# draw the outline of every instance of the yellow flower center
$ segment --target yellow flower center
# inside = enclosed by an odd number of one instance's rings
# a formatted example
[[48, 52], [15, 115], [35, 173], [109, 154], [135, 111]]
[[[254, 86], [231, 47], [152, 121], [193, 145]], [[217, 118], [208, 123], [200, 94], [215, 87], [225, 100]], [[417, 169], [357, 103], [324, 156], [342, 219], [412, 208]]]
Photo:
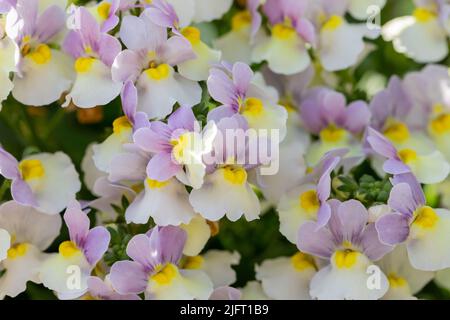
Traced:
[[111, 4], [107, 2], [103, 2], [97, 6], [97, 12], [100, 18], [104, 20], [105, 20], [109, 17], [111, 6]]
[[304, 192], [300, 195], [299, 200], [301, 208], [308, 212], [309, 213], [316, 213], [319, 208], [320, 205], [316, 190], [309, 190], [305, 192]]
[[91, 70], [96, 59], [91, 57], [80, 57], [75, 61], [75, 65], [74, 66], [76, 72], [81, 73], [85, 73], [90, 71]]
[[157, 267], [157, 273], [151, 276], [150, 279], [154, 281], [160, 285], [166, 285], [171, 283], [173, 279], [177, 276], [178, 272], [178, 270], [176, 266], [170, 263], [163, 267]]
[[159, 189], [164, 187], [169, 183], [168, 179], [167, 181], [161, 181], [153, 180], [149, 178], [147, 178], [146, 181], [147, 184], [150, 189]]
[[298, 252], [291, 257], [291, 262], [294, 268], [298, 271], [302, 271], [308, 268], [315, 268], [315, 264], [314, 261], [311, 256], [305, 254], [301, 252]]
[[69, 258], [76, 254], [80, 252], [75, 243], [71, 241], [63, 241], [59, 246], [59, 253], [65, 258]]
[[228, 167], [223, 168], [223, 173], [225, 180], [232, 184], [237, 185], [243, 185], [247, 180], [247, 173], [245, 169], [241, 167], [230, 166], [226, 166]]
[[319, 134], [321, 140], [325, 142], [331, 143], [335, 143], [343, 141], [347, 136], [347, 133], [345, 129], [339, 128], [334, 125], [330, 125], [326, 128], [321, 130]]
[[174, 139], [169, 142], [173, 145], [172, 154], [175, 159], [179, 164], [183, 163], [183, 159], [185, 158], [185, 150], [191, 145], [192, 141], [192, 133], [188, 132], [179, 136], [178, 139]]
[[448, 133], [450, 133], [450, 114], [448, 113], [446, 114], [442, 114], [433, 119], [430, 123], [430, 130], [432, 134], [436, 135], [440, 135]]
[[354, 266], [357, 262], [359, 254], [359, 252], [350, 250], [339, 250], [334, 253], [334, 263], [337, 268], [341, 269], [346, 268], [348, 269]]
[[36, 159], [27, 159], [29, 160], [24, 160], [19, 163], [19, 171], [21, 172], [22, 178], [26, 181], [43, 177], [45, 173], [45, 170], [43, 166], [41, 161]]
[[188, 27], [183, 28], [181, 32], [184, 37], [189, 40], [190, 43], [194, 45], [195, 44], [199, 43], [201, 40], [201, 33], [199, 29], [195, 27], [190, 26]]
[[405, 141], [410, 138], [410, 133], [408, 127], [404, 123], [400, 122], [393, 122], [392, 124], [388, 125], [386, 129], [384, 130], [384, 134], [387, 138], [396, 143], [401, 143]]
[[400, 150], [398, 153], [399, 158], [406, 164], [410, 164], [417, 160], [417, 154], [414, 150], [410, 149], [402, 149], [404, 150]]
[[260, 99], [256, 98], [249, 98], [245, 100], [245, 101], [241, 106], [240, 108], [243, 115], [252, 116], [257, 116], [261, 114], [263, 112], [264, 108], [263, 102]]
[[113, 133], [115, 134], [119, 134], [125, 130], [128, 130], [132, 128], [132, 124], [131, 124], [126, 116], [123, 116], [118, 118], [113, 121]]
[[198, 255], [199, 256], [187, 257], [186, 258], [183, 264], [183, 269], [200, 269], [202, 266], [204, 262], [204, 258], [203, 257]]
[[388, 280], [390, 285], [390, 287], [394, 288], [403, 287], [407, 285], [408, 285], [407, 280], [399, 276], [394, 273], [390, 273], [388, 276]]
[[251, 14], [248, 10], [244, 10], [237, 13], [233, 16], [231, 22], [233, 32], [234, 31], [238, 31], [245, 27], [249, 26], [250, 25], [252, 20]]
[[335, 15], [333, 15], [326, 21], [322, 27], [322, 31], [333, 31], [335, 30], [343, 24], [343, 18], [339, 16]]
[[28, 244], [26, 243], [21, 243], [16, 245], [15, 245], [12, 247], [7, 251], [7, 255], [8, 259], [16, 259], [16, 258], [24, 256], [27, 253], [28, 249]]
[[272, 29], [272, 36], [276, 38], [276, 39], [285, 40], [290, 39], [296, 35], [296, 31], [293, 27], [288, 24], [284, 23], [280, 23], [275, 25], [274, 25]]
[[439, 217], [436, 213], [432, 208], [428, 206], [426, 206], [419, 208], [415, 213], [415, 219], [413, 223], [415, 225], [420, 227], [424, 229], [429, 229], [434, 227], [439, 219]]
[[26, 56], [33, 60], [36, 64], [40, 64], [41, 65], [46, 64], [51, 60], [52, 54], [50, 49], [47, 45], [43, 44], [38, 45], [35, 50], [27, 54]]
[[418, 22], [425, 23], [430, 21], [431, 20], [436, 18], [436, 14], [431, 11], [427, 9], [422, 7], [419, 7], [414, 10], [413, 15]]
[[170, 67], [168, 64], [164, 64], [156, 65], [156, 63], [152, 62], [151, 61], [150, 66], [145, 72], [146, 74], [150, 79], [157, 80], [157, 81], [167, 79], [170, 74]]

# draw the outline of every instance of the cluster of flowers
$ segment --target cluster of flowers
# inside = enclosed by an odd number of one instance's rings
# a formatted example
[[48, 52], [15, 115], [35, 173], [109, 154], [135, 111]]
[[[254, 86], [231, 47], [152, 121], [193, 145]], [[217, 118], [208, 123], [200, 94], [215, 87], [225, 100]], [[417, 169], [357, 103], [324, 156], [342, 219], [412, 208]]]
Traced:
[[[373, 46], [368, 40], [379, 37], [380, 29], [366, 23], [370, 6], [384, 7], [386, 0], [246, 0], [233, 5], [232, 0], [105, 0], [80, 6], [66, 4], [66, 0], [0, 0], [0, 103], [10, 95], [21, 104], [38, 107], [62, 100], [61, 107], [89, 108], [106, 105], [120, 96], [124, 115], [113, 122], [112, 134], [103, 142], [89, 145], [82, 163], [85, 184], [94, 196], [95, 200], [75, 200], [82, 184], [73, 163], [65, 153], [33, 153], [19, 160], [0, 147], [0, 173], [9, 184], [12, 200], [0, 204], [0, 256], [3, 271], [0, 280], [0, 297], [14, 297], [26, 290], [27, 281], [41, 283], [62, 299], [88, 298], [114, 299], [410, 299], [433, 279], [444, 288], [450, 288], [450, 211], [434, 205], [450, 206], [450, 93], [449, 68], [436, 64], [424, 66], [422, 70], [390, 79], [389, 84], [368, 102], [360, 100], [349, 102], [336, 88], [336, 71], [356, 67]], [[256, 221], [269, 207], [275, 207], [279, 218], [279, 231], [298, 251], [292, 256], [265, 260], [255, 267], [256, 280], [241, 288], [232, 288], [237, 276], [232, 266], [239, 264], [240, 253], [215, 250], [202, 251], [210, 238], [219, 232], [220, 219]], [[421, 63], [436, 63], [447, 56], [450, 31], [450, 4], [445, 0], [417, 0], [414, 15], [389, 22], [381, 33], [399, 51]], [[45, 252], [60, 233], [63, 217], [70, 239], [59, 244], [59, 253]], [[207, 25], [230, 14], [228, 31], [217, 37]], [[119, 227], [125, 227], [129, 236], [126, 243], [116, 243]], [[263, 172], [275, 162], [279, 163], [275, 175]], [[429, 187], [437, 197], [431, 200], [423, 192]], [[255, 141], [259, 147], [255, 158], [251, 156]], [[228, 139], [232, 131], [241, 143]], [[367, 174], [359, 176], [362, 167]]]

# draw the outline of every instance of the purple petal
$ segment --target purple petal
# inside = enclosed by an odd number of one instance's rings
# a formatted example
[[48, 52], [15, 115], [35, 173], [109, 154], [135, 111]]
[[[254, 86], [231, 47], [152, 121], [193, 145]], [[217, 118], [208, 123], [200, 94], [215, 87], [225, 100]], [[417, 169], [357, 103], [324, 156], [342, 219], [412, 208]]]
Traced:
[[367, 140], [370, 145], [374, 151], [383, 156], [389, 159], [396, 159], [397, 157], [397, 152], [396, 148], [392, 145], [392, 143], [387, 140], [382, 134], [371, 128], [368, 128], [368, 133]]
[[25, 181], [20, 178], [19, 178], [12, 180], [11, 189], [11, 194], [13, 199], [17, 202], [23, 205], [31, 206], [35, 206], [35, 208], [38, 204], [36, 199], [30, 187]]
[[236, 114], [236, 111], [232, 108], [228, 106], [220, 106], [215, 108], [210, 111], [209, 112], [207, 116], [207, 121], [213, 121], [218, 122], [222, 120], [222, 119], [229, 118]]
[[35, 34], [40, 41], [44, 43], [48, 42], [51, 38], [58, 34], [65, 26], [66, 16], [64, 11], [61, 7], [54, 5], [45, 10], [39, 17], [37, 21], [36, 29]]
[[357, 134], [361, 132], [367, 127], [370, 122], [371, 117], [371, 113], [367, 105], [364, 101], [355, 101], [348, 106], [345, 112], [346, 114], [346, 118], [344, 126], [346, 129], [355, 134]]
[[305, 19], [301, 19], [297, 22], [296, 29], [297, 31], [300, 36], [307, 42], [311, 44], [315, 44], [317, 40], [316, 35], [316, 31], [314, 26], [309, 20]]
[[133, 153], [126, 153], [122, 154], [115, 156], [110, 165], [110, 174], [108, 178], [112, 182], [117, 182], [125, 180], [134, 181], [142, 181], [146, 178], [146, 174], [145, 170], [148, 163], [148, 158], [139, 154]]
[[362, 247], [365, 254], [370, 260], [375, 261], [381, 259], [384, 255], [388, 253], [394, 249], [394, 247], [390, 245], [384, 244], [380, 242], [379, 235], [376, 228], [373, 223], [367, 226], [362, 237], [361, 242]]
[[191, 108], [189, 107], [183, 107], [183, 106], [179, 108], [169, 117], [168, 122], [169, 127], [173, 130], [178, 129], [185, 129], [188, 131], [194, 131], [194, 123], [197, 121], [193, 112]]
[[67, 226], [69, 231], [70, 239], [76, 243], [78, 247], [83, 247], [84, 243], [89, 231], [89, 227], [90, 223], [89, 219], [86, 213], [82, 211], [79, 202], [73, 200], [68, 206], [65, 212], [64, 216], [64, 220]]
[[180, 36], [172, 36], [158, 51], [159, 55], [163, 61], [172, 66], [177, 65], [188, 60], [195, 59], [196, 55], [194, 52], [190, 43], [188, 40]]
[[175, 163], [172, 157], [172, 153], [159, 153], [152, 157], [149, 162], [146, 171], [149, 178], [154, 180], [161, 181], [166, 181], [173, 177], [183, 169], [179, 164]]
[[124, 50], [118, 54], [113, 63], [111, 71], [113, 81], [119, 82], [132, 81], [134, 82], [140, 75], [142, 71], [142, 57], [137, 53], [133, 51], [129, 50]]
[[166, 263], [178, 264], [178, 263], [182, 256], [184, 247], [187, 239], [187, 235], [186, 231], [178, 227], [170, 226], [165, 227], [156, 227], [151, 230], [149, 237], [153, 248], [157, 250], [161, 255], [161, 260]]
[[215, 68], [210, 69], [210, 74], [207, 80], [208, 91], [213, 99], [225, 105], [231, 105], [235, 102], [235, 98], [236, 89], [233, 82], [227, 74], [222, 70]]
[[[139, 148], [148, 152], [160, 153], [161, 152], [169, 152], [173, 148], [169, 143], [170, 133], [168, 137], [166, 134], [162, 135], [152, 129], [157, 128], [156, 122], [153, 122], [150, 128], [141, 128], [136, 131], [133, 136], [134, 141]], [[166, 127], [163, 132], [167, 133], [171, 131], [166, 124], [161, 123], [160, 127]]]
[[240, 300], [241, 296], [242, 296], [241, 292], [237, 289], [230, 287], [219, 287], [214, 290], [209, 299], [210, 300]]
[[143, 234], [135, 235], [129, 242], [126, 251], [128, 256], [135, 261], [144, 267], [145, 270], [151, 272], [157, 265], [162, 263], [160, 252], [154, 248], [151, 244], [150, 239], [147, 235]]
[[108, 66], [112, 66], [114, 60], [120, 52], [122, 47], [121, 46], [120, 42], [114, 37], [108, 34], [101, 34], [98, 44], [98, 53], [102, 61]]
[[413, 195], [411, 188], [407, 183], [400, 183], [393, 186], [391, 190], [388, 202], [389, 207], [403, 215], [408, 217], [412, 217], [415, 211], [418, 207], [422, 205], [422, 204], [416, 202]]
[[235, 87], [238, 91], [240, 93], [243, 95], [247, 92], [251, 81], [253, 77], [253, 72], [250, 67], [246, 64], [241, 62], [238, 62], [233, 65], [232, 73], [233, 75], [233, 80]]
[[376, 221], [375, 225], [380, 241], [388, 245], [395, 245], [404, 242], [407, 238], [409, 234], [410, 230], [409, 223], [409, 218], [401, 214], [393, 213], [392, 214], [388, 214], [381, 217]]
[[297, 246], [300, 251], [314, 255], [326, 259], [330, 258], [333, 253], [335, 248], [335, 244], [333, 240], [333, 236], [330, 231], [326, 228], [322, 228], [318, 229], [317, 224], [311, 221], [308, 221], [301, 226], [298, 233]]
[[111, 238], [109, 233], [106, 228], [100, 226], [94, 228], [89, 231], [85, 240], [84, 247], [84, 253], [89, 263], [94, 267], [102, 257], [107, 250]]
[[144, 270], [143, 266], [136, 262], [132, 261], [120, 261], [115, 263], [111, 268], [110, 275], [110, 280], [113, 287], [118, 293], [123, 294], [137, 294], [141, 293], [145, 291], [147, 287], [149, 274]]
[[84, 55], [85, 51], [83, 41], [79, 32], [72, 30], [70, 31], [69, 31], [64, 40], [62, 47], [63, 47], [63, 51], [70, 55], [75, 59]]
[[121, 96], [122, 108], [124, 113], [130, 121], [134, 124], [137, 105], [137, 101], [138, 97], [137, 94], [137, 90], [135, 86], [132, 81], [127, 81], [124, 85], [121, 92]]
[[81, 32], [81, 37], [83, 41], [84, 46], [90, 46], [93, 50], [97, 50], [99, 40], [101, 36], [100, 29], [99, 25], [95, 19], [85, 7], [78, 7], [75, 12], [75, 23], [74, 30]]
[[402, 161], [395, 159], [387, 159], [383, 164], [383, 170], [387, 173], [396, 175], [410, 173], [411, 171], [410, 167], [402, 162]]
[[368, 221], [368, 214], [367, 210], [359, 201], [353, 200], [349, 200], [340, 204], [340, 205], [337, 211], [337, 214], [341, 222], [341, 227], [340, 232], [343, 236], [343, 240], [347, 240], [353, 243], [357, 243]]
[[20, 177], [20, 173], [18, 167], [19, 162], [15, 159], [16, 158], [2, 148], [0, 146], [0, 174], [6, 178], [7, 179], [15, 179]]
[[327, 202], [323, 202], [321, 205], [317, 214], [317, 228], [321, 228], [325, 226], [329, 222], [331, 215], [331, 210], [330, 206]]

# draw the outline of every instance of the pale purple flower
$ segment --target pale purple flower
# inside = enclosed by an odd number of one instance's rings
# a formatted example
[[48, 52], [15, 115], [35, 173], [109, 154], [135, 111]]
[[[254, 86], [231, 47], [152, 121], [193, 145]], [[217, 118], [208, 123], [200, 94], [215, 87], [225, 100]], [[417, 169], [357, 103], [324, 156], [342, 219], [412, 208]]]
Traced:
[[87, 281], [90, 296], [95, 299], [104, 300], [141, 300], [137, 294], [128, 294], [122, 295], [114, 291], [111, 285], [108, 274], [104, 280], [103, 280], [98, 277], [91, 276]]
[[169, 37], [166, 28], [155, 25], [149, 18], [149, 8], [138, 17], [132, 16], [126, 16], [121, 24], [120, 37], [127, 48], [117, 56], [113, 66], [113, 79], [118, 82], [124, 82], [131, 81], [137, 88], [138, 93], [137, 110], [145, 112], [149, 118], [163, 118], [172, 112], [173, 105], [177, 102], [182, 105], [192, 106], [200, 102], [201, 96], [201, 89], [198, 84], [183, 77], [174, 70], [174, 66], [191, 59], [195, 58], [191, 44], [184, 37], [176, 35]]
[[201, 270], [187, 270], [179, 269], [178, 267], [186, 241], [187, 235], [185, 231], [177, 227], [167, 226], [169, 227], [156, 227], [152, 229], [146, 234], [135, 235], [128, 244], [127, 249], [127, 254], [133, 261], [121, 261], [117, 262], [112, 266], [110, 274], [110, 280], [114, 289], [121, 294], [139, 294], [145, 292], [146, 299], [207, 299], [213, 291], [212, 284], [208, 277]]

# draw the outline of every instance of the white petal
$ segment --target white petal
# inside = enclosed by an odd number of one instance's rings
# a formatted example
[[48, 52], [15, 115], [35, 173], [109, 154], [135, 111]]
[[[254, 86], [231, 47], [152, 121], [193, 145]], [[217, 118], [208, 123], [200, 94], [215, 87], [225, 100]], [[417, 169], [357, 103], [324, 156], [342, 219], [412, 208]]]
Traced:
[[208, 220], [217, 221], [225, 215], [232, 221], [237, 221], [243, 214], [249, 222], [250, 221], [258, 218], [260, 211], [260, 203], [255, 193], [247, 182], [241, 185], [233, 184], [226, 181], [220, 169], [205, 177], [205, 182], [201, 188], [192, 190], [189, 199], [195, 210]]
[[69, 90], [74, 78], [74, 72], [72, 66], [72, 59], [66, 55], [56, 50], [51, 50], [52, 57], [48, 63], [44, 64], [37, 64], [29, 58], [23, 59], [23, 77], [15, 76], [13, 81], [14, 85], [12, 92], [15, 99], [22, 103], [27, 105], [38, 106], [47, 105], [59, 99], [63, 93]]
[[67, 155], [61, 152], [58, 152], [54, 154], [44, 153], [29, 156], [25, 159], [36, 159], [41, 161], [45, 171], [45, 174], [38, 187], [31, 187], [38, 203], [37, 209], [48, 214], [56, 214], [63, 210], [71, 200], [75, 199], [75, 195], [81, 188], [79, 177], [71, 160]]
[[93, 108], [91, 107], [106, 105], [118, 96], [122, 87], [122, 83], [117, 83], [112, 80], [111, 71], [110, 67], [107, 66], [101, 61], [97, 59], [93, 62], [91, 70], [81, 73], [77, 73], [76, 79], [71, 91], [67, 96], [65, 106], [67, 106], [71, 99], [76, 106], [82, 108]]
[[83, 158], [81, 163], [81, 167], [84, 174], [83, 176], [86, 187], [92, 192], [94, 187], [94, 185], [98, 178], [99, 178], [107, 175], [98, 169], [97, 168], [94, 162], [93, 156], [94, 154], [93, 148], [98, 144], [92, 143], [87, 147]]
[[446, 268], [448, 269], [441, 270], [437, 272], [434, 281], [437, 285], [446, 289], [446, 290], [450, 290], [450, 268]]
[[183, 254], [190, 256], [195, 256], [199, 254], [203, 249], [209, 239], [211, 235], [211, 229], [207, 222], [204, 218], [197, 214], [188, 224], [183, 224], [179, 226], [186, 231], [187, 235], [187, 240], [185, 246], [183, 250]]
[[193, 21], [197, 23], [202, 22], [206, 22], [221, 18], [230, 8], [232, 4], [232, 0], [218, 0], [214, 1], [206, 0], [195, 0], [196, 5], [195, 6], [195, 13]]
[[10, 201], [0, 205], [0, 228], [7, 230], [13, 239], [15, 243], [31, 243], [39, 249], [44, 251], [56, 238], [59, 235], [62, 223], [62, 218], [58, 215], [49, 215], [41, 212], [31, 207], [21, 205], [14, 201]]
[[56, 292], [60, 298], [75, 298], [84, 294], [87, 289], [87, 280], [90, 274], [91, 268], [82, 253], [80, 252], [68, 258], [66, 258], [59, 254], [52, 254], [42, 263], [39, 276], [44, 286]]
[[432, 153], [425, 155], [419, 155], [416, 161], [412, 163], [408, 163], [419, 182], [427, 184], [432, 184], [441, 182], [446, 179], [450, 171], [450, 165], [444, 157], [438, 150]]
[[249, 281], [244, 288], [240, 289], [242, 294], [241, 299], [244, 300], [267, 300], [271, 299], [264, 293], [261, 283], [257, 281]]
[[344, 22], [336, 29], [331, 31], [327, 30], [322, 31], [320, 35], [320, 41], [321, 45], [320, 50], [320, 62], [327, 71], [335, 71], [345, 69], [357, 63], [359, 55], [363, 52], [365, 45], [363, 39], [365, 32], [366, 25], [352, 25]]
[[200, 102], [201, 98], [201, 89], [198, 83], [187, 79], [175, 73], [172, 68], [171, 74], [167, 79], [161, 80], [151, 80], [144, 72], [139, 78], [137, 83], [138, 95], [138, 111], [142, 111], [146, 113], [149, 118], [155, 118], [162, 119], [172, 112], [173, 105], [177, 102], [181, 105], [192, 106]]
[[218, 63], [221, 57], [221, 52], [210, 48], [204, 43], [200, 41], [198, 44], [193, 44], [192, 46], [195, 53], [197, 57], [194, 59], [188, 60], [178, 65], [178, 72], [183, 76], [190, 80], [199, 81], [205, 80], [208, 78], [211, 65]]
[[183, 185], [175, 179], [170, 179], [163, 187], [150, 188], [145, 182], [145, 189], [127, 209], [126, 214], [126, 218], [127, 222], [139, 223], [144, 224], [148, 222], [149, 217], [152, 217], [156, 224], [161, 226], [186, 224], [189, 223], [195, 214], [188, 200], [188, 193]]
[[256, 267], [256, 279], [261, 281], [265, 293], [270, 297], [274, 299], [287, 300], [310, 300], [309, 289], [309, 284], [316, 271], [312, 266], [300, 271], [295, 269], [289, 257], [280, 257], [274, 259], [266, 260], [259, 266]]
[[316, 190], [316, 186], [307, 184], [295, 188], [285, 195], [281, 197], [281, 199], [277, 208], [280, 222], [280, 233], [286, 237], [291, 242], [295, 244], [297, 242], [298, 230], [305, 222], [316, 219], [317, 212], [308, 212], [303, 209], [300, 204], [300, 195], [310, 190]]
[[213, 283], [215, 288], [232, 285], [236, 280], [236, 273], [232, 267], [233, 266], [239, 264], [240, 256], [238, 252], [232, 252], [216, 250], [210, 250], [203, 255], [204, 261], [201, 269], [205, 271], [208, 275]]
[[0, 229], [0, 261], [1, 261], [7, 258], [7, 253], [11, 245], [11, 239], [10, 235], [7, 230], [3, 229]]
[[93, 146], [93, 159], [96, 167], [106, 173], [110, 173], [110, 166], [111, 162], [115, 156], [121, 153], [125, 152], [124, 145], [126, 143], [132, 143], [132, 128], [128, 128], [120, 131], [120, 133], [114, 133], [109, 136], [103, 143], [97, 144]]
[[9, 74], [4, 72], [0, 72], [0, 112], [1, 110], [1, 103], [6, 99], [13, 88], [13, 84], [11, 80], [9, 78]]
[[445, 58], [448, 53], [447, 36], [444, 29], [440, 25], [438, 19], [434, 19], [425, 23], [417, 22], [406, 28], [401, 33], [398, 38], [394, 40], [394, 46], [397, 51], [405, 54], [419, 63], [424, 63], [437, 62]]
[[450, 246], [448, 245], [450, 242], [450, 211], [443, 209], [434, 209], [438, 216], [439, 217], [434, 227], [429, 229], [421, 230], [421, 228], [413, 225], [411, 232], [411, 239], [408, 240], [407, 245], [409, 259], [413, 267], [420, 270], [431, 271], [441, 270], [450, 267]]
[[304, 44], [300, 38], [297, 35], [294, 39], [288, 40], [280, 40], [273, 37], [269, 37], [258, 41], [256, 44], [252, 54], [252, 60], [255, 62], [260, 62], [264, 60], [267, 60], [269, 68], [276, 73], [287, 75], [290, 75], [298, 73], [306, 69], [311, 64], [311, 59], [306, 49]]
[[146, 293], [153, 299], [162, 300], [190, 300], [197, 299], [204, 300], [208, 299], [213, 290], [213, 285], [207, 274], [200, 270], [179, 270], [179, 274], [173, 279], [171, 283], [163, 285], [159, 284], [154, 281], [150, 280]]
[[214, 47], [221, 50], [223, 59], [232, 63], [240, 61], [250, 65], [252, 61], [251, 59], [252, 53], [252, 49], [250, 45], [250, 26], [244, 30], [235, 31], [231, 31], [219, 38], [214, 41]]
[[350, 5], [348, 10], [353, 17], [359, 20], [363, 20], [366, 19], [371, 16], [371, 15], [377, 13], [372, 10], [369, 10], [373, 7], [375, 7], [380, 10], [385, 6], [386, 2], [386, 0], [350, 0]]
[[38, 283], [39, 281], [37, 277], [42, 259], [42, 253], [34, 246], [30, 244], [27, 244], [27, 251], [25, 255], [11, 259], [7, 259], [2, 262], [6, 272], [0, 279], [0, 299], [3, 299], [5, 296], [14, 297], [26, 290], [26, 285], [28, 281], [32, 281]]
[[178, 17], [180, 21], [180, 27], [183, 27], [188, 25], [192, 22], [193, 16], [194, 18], [196, 8], [195, 4], [195, 0], [167, 0], [167, 2], [173, 6]]
[[371, 275], [366, 272], [370, 262], [367, 260], [362, 266], [346, 269], [339, 269], [329, 265], [319, 270], [313, 278], [310, 284], [311, 288], [310, 293], [312, 297], [322, 300], [335, 300], [339, 299], [356, 300], [375, 300], [380, 298], [388, 291], [389, 285], [387, 278], [381, 271], [379, 274], [379, 287], [369, 288], [367, 281]]

